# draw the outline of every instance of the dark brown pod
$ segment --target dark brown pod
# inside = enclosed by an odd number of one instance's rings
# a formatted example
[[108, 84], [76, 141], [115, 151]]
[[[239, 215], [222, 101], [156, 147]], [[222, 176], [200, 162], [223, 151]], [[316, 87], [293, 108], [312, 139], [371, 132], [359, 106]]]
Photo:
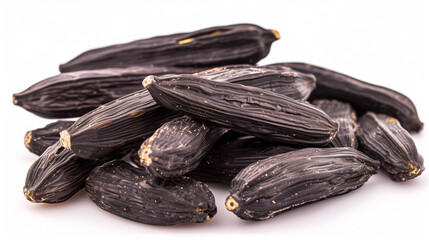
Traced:
[[181, 73], [195, 73], [204, 69], [198, 68], [183, 68], [159, 66], [135, 66], [137, 67], [119, 68], [113, 68], [63, 73], [43, 80], [33, 85], [22, 92], [13, 94], [13, 103], [39, 116], [46, 118], [64, 118], [79, 117], [103, 104], [114, 100], [127, 94], [137, 91], [141, 89], [141, 82], [146, 76], [151, 75]]
[[165, 178], [171, 178], [180, 176], [196, 168], [204, 156], [217, 141], [221, 137], [229, 130], [227, 129], [208, 125], [198, 120], [194, 120], [187, 116], [183, 116], [174, 119], [164, 124], [149, 138], [144, 141], [139, 151], [140, 160], [136, 164], [145, 167], [148, 172], [158, 177]]
[[320, 109], [306, 102], [295, 100], [283, 95], [259, 88], [224, 82], [217, 82], [198, 77], [166, 75], [161, 77], [149, 76], [143, 81], [143, 85], [149, 91], [156, 102], [165, 108], [185, 114], [201, 120], [207, 121], [219, 126], [232, 129], [247, 134], [257, 136], [264, 139], [297, 145], [310, 146], [319, 146], [328, 144], [335, 136], [339, 126]]
[[28, 150], [33, 153], [37, 155], [41, 155], [47, 148], [53, 145], [58, 141], [60, 136], [60, 132], [64, 130], [69, 128], [75, 121], [57, 121], [52, 123], [51, 123], [42, 128], [35, 129], [27, 132], [24, 138], [24, 143]]
[[[149, 137], [163, 124], [180, 115], [161, 107], [155, 102], [146, 89], [142, 89], [101, 106], [86, 114], [79, 118], [74, 125], [67, 130], [62, 132], [61, 137], [62, 144], [65, 148], [70, 149], [81, 158], [94, 159], [102, 158], [118, 151], [127, 151], [139, 147], [144, 140]], [[295, 97], [300, 96], [305, 97], [314, 84], [314, 77], [310, 75], [301, 75], [287, 67], [280, 70], [264, 69], [261, 67], [256, 67], [245, 65], [243, 66], [230, 66], [217, 68], [198, 73], [211, 80], [222, 81], [226, 81], [246, 85], [250, 85], [276, 92], [282, 94], [293, 94]], [[286, 88], [284, 86], [295, 86], [300, 84], [307, 85], [307, 90], [300, 93]], [[188, 79], [198, 78], [197, 76], [191, 75], [168, 75], [174, 77]]]
[[29, 201], [36, 203], [58, 203], [66, 201], [70, 198], [77, 192], [84, 187], [86, 177], [94, 167], [102, 163], [101, 161], [93, 161], [79, 158], [72, 152], [62, 147], [57, 140], [57, 143], [48, 148], [32, 165], [28, 171], [24, 188], [23, 187], [24, 194]]
[[377, 173], [379, 162], [370, 158], [353, 148], [307, 148], [270, 157], [252, 164], [245, 168], [231, 182], [230, 196], [226, 200], [226, 208], [244, 220], [266, 220], [290, 209], [346, 193], [361, 187], [373, 174]]
[[255, 162], [272, 156], [296, 150], [296, 148], [273, 142], [266, 141], [256, 137], [232, 133], [228, 133], [218, 141], [216, 145], [210, 150], [195, 170], [191, 171], [187, 175], [197, 180], [205, 182], [217, 182], [230, 184], [231, 181], [242, 169]]
[[359, 125], [357, 135], [362, 151], [372, 158], [381, 161], [381, 166], [392, 180], [400, 182], [412, 179], [420, 175], [425, 170], [423, 157], [418, 152], [414, 142], [410, 135], [401, 125], [396, 119], [383, 114], [377, 114], [369, 112], [359, 118]]
[[358, 144], [356, 139], [355, 132], [357, 128], [356, 118], [356, 114], [354, 110], [350, 105], [350, 104], [335, 100], [330, 100], [325, 99], [321, 100], [315, 100], [311, 102], [321, 109], [331, 117], [335, 121], [339, 122], [340, 126], [339, 130], [335, 137], [329, 145], [333, 147], [346, 147], [357, 148]]
[[394, 117], [400, 121], [403, 127], [409, 131], [419, 132], [424, 127], [418, 116], [417, 111], [413, 103], [409, 98], [402, 94], [393, 90], [383, 87], [368, 83], [334, 71], [320, 67], [304, 63], [282, 63], [281, 66], [287, 66], [302, 72], [315, 75], [317, 80], [315, 92], [314, 90], [309, 99], [335, 99], [349, 103], [356, 111], [359, 116], [368, 111], [385, 114]]
[[249, 24], [238, 24], [236, 25], [222, 26], [207, 28], [193, 32], [168, 35], [139, 40], [128, 43], [109, 46], [88, 51], [81, 54], [72, 60], [64, 64], [60, 65], [60, 72], [67, 72], [81, 70], [96, 69], [116, 67], [125, 67], [145, 64], [167, 66], [216, 66], [232, 64], [254, 64], [266, 56], [269, 52], [272, 43], [280, 38], [279, 33], [274, 30], [267, 30], [255, 25]]
[[164, 179], [153, 177], [142, 168], [135, 168], [129, 164], [122, 161], [113, 161], [96, 168], [91, 173], [87, 178], [85, 188], [91, 200], [102, 209], [121, 217], [146, 224], [157, 225], [173, 225], [187, 223], [201, 223], [210, 220], [216, 213], [216, 207], [214, 197], [207, 185], [184, 176], [172, 179]]

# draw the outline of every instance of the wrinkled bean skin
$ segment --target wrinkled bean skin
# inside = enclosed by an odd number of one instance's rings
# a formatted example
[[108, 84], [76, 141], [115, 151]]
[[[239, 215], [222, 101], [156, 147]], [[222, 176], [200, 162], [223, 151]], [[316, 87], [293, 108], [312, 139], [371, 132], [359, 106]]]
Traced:
[[99, 160], [98, 162], [79, 158], [72, 152], [62, 147], [57, 140], [57, 143], [49, 147], [32, 165], [29, 169], [27, 175], [24, 188], [24, 196], [30, 201], [36, 203], [58, 203], [66, 201], [70, 198], [77, 192], [84, 187], [86, 177], [87, 177], [93, 168], [104, 162]]
[[245, 220], [266, 220], [293, 208], [350, 192], [362, 186], [372, 175], [376, 173], [379, 166], [379, 161], [374, 160], [355, 149], [349, 148], [306, 148], [282, 154], [276, 155], [254, 163], [243, 169], [231, 182], [230, 194], [225, 203], [227, 208], [239, 217]]
[[350, 104], [335, 100], [328, 100], [324, 99], [322, 100], [313, 100], [312, 103], [313, 104], [320, 108], [331, 117], [334, 121], [338, 121], [340, 123], [340, 127], [338, 132], [335, 137], [329, 145], [333, 147], [346, 147], [357, 148], [358, 144], [355, 134], [357, 127], [357, 119], [355, 111], [351, 108]]
[[164, 179], [153, 177], [143, 168], [136, 168], [129, 164], [123, 161], [112, 161], [94, 169], [88, 177], [86, 181], [85, 189], [90, 199], [100, 208], [118, 216], [135, 221], [147, 224], [156, 225], [173, 225], [187, 223], [201, 223], [210, 220], [216, 213], [216, 208], [214, 196], [209, 189], [206, 184], [194, 180], [188, 177], [182, 177], [170, 179]]
[[263, 89], [226, 82], [217, 82], [194, 76], [193, 78], [173, 75], [166, 75], [161, 77], [147, 76], [143, 82], [144, 87], [148, 90], [156, 102], [167, 109], [188, 115], [194, 118], [210, 122], [216, 125], [268, 140], [303, 146], [320, 146], [328, 144], [335, 136], [339, 127], [338, 123], [334, 121], [320, 109], [306, 102], [295, 100], [286, 96]]
[[393, 181], [401, 182], [410, 180], [420, 175], [425, 170], [423, 157], [418, 152], [415, 143], [410, 135], [401, 125], [398, 120], [389, 116], [382, 114], [376, 114], [372, 112], [369, 112], [359, 118], [359, 125], [357, 135], [360, 145], [360, 149], [366, 154], [372, 158], [380, 161], [383, 169]]
[[231, 181], [242, 169], [255, 162], [272, 156], [296, 150], [297, 148], [278, 143], [263, 140], [256, 137], [229, 132], [217, 142], [217, 143], [207, 154], [195, 170], [188, 173], [187, 175], [197, 180], [205, 182], [217, 182], [229, 184]]
[[67, 63], [60, 65], [60, 71], [65, 72], [94, 69], [118, 67], [125, 67], [144, 64], [149, 65], [167, 66], [186, 67], [190, 66], [195, 67], [209, 67], [233, 64], [255, 64], [268, 54], [272, 43], [280, 38], [278, 31], [264, 29], [258, 26], [250, 24], [238, 24], [234, 25], [212, 27], [193, 32], [168, 35], [139, 40], [123, 44], [114, 45], [87, 51], [81, 54]]
[[28, 150], [33, 153], [40, 156], [47, 148], [58, 142], [60, 136], [60, 132], [64, 130], [69, 128], [75, 121], [57, 121], [52, 123], [51, 123], [42, 128], [35, 129], [27, 132], [24, 138], [24, 143]]
[[139, 151], [140, 160], [135, 164], [139, 165], [155, 176], [163, 178], [169, 178], [178, 177], [196, 168], [202, 159], [210, 149], [224, 134], [228, 132], [228, 129], [221, 128], [207, 124], [197, 120], [194, 120], [187, 116], [183, 116], [174, 119], [164, 124], [149, 138], [144, 141]]
[[390, 89], [361, 81], [357, 79], [328, 69], [305, 63], [284, 63], [280, 66], [287, 66], [301, 72], [315, 75], [317, 80], [315, 92], [314, 90], [309, 99], [335, 99], [349, 103], [355, 110], [359, 116], [364, 114], [368, 111], [385, 114], [393, 117], [399, 120], [399, 121], [406, 130], [413, 132], [420, 132], [423, 128], [423, 124], [419, 119], [415, 105], [408, 97], [400, 93]]
[[148, 75], [192, 73], [199, 72], [206, 69], [198, 68], [184, 68], [160, 66], [135, 66], [126, 68], [112, 68], [92, 70], [87, 70], [64, 73], [45, 79], [33, 85], [22, 92], [13, 94], [13, 103], [40, 117], [49, 118], [64, 118], [79, 117], [101, 105], [136, 91], [141, 90], [141, 81]]
[[[177, 117], [182, 115], [161, 107], [155, 102], [146, 89], [142, 89], [105, 104], [82, 116], [67, 130], [62, 132], [61, 142], [64, 147], [71, 150], [77, 155], [83, 158], [96, 160], [112, 154], [119, 151], [127, 151], [139, 147], [144, 140], [149, 137], [163, 124]], [[196, 78], [200, 75], [213, 81], [224, 81], [258, 87], [282, 94], [289, 94], [300, 99], [307, 97], [314, 87], [315, 78], [311, 75], [300, 74], [287, 67], [283, 67], [275, 69], [245, 65], [235, 66], [220, 67], [201, 72], [195, 75], [167, 75], [165, 76], [176, 77], [186, 80]]]

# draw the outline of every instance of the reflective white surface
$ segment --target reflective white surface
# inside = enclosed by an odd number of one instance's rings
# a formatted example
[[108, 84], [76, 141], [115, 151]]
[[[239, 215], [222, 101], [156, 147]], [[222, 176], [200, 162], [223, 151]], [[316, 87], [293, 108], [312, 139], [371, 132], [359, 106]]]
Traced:
[[[429, 6], [422, 1], [404, 1], [400, 4], [389, 1], [362, 1], [350, 5], [333, 1], [323, 4], [318, 1], [245, 1], [161, 1], [147, 2], [131, 1], [121, 4], [110, 1], [73, 1], [69, 4], [60, 5], [55, 1], [33, 1], [9, 3], [0, 2], [0, 40], [1, 118], [0, 147], [1, 151], [0, 198], [0, 239], [9, 239], [23, 236], [32, 239], [73, 239], [94, 237], [106, 239], [147, 238], [147, 234], [169, 235], [173, 238], [219, 238], [228, 234], [248, 234], [247, 238], [268, 238], [272, 235], [289, 239], [297, 237], [307, 239], [342, 239], [370, 237], [397, 239], [427, 236], [429, 227], [429, 181], [428, 172], [413, 180], [403, 183], [392, 182], [382, 173], [372, 177], [362, 188], [348, 194], [295, 209], [264, 222], [244, 222], [226, 210], [224, 204], [229, 187], [214, 184], [210, 185], [216, 197], [218, 213], [213, 219], [204, 224], [163, 227], [144, 225], [120, 218], [102, 210], [92, 203], [83, 190], [65, 203], [53, 205], [35, 204], [28, 202], [22, 192], [27, 170], [37, 157], [27, 151], [23, 143], [26, 131], [43, 126], [54, 120], [42, 119], [12, 104], [12, 94], [23, 90], [40, 80], [58, 74], [58, 65], [89, 49], [159, 35], [190, 31], [213, 26], [246, 22], [257, 24], [265, 28], [274, 28], [280, 32], [281, 39], [273, 44], [271, 52], [260, 64], [266, 64], [285, 61], [302, 61], [330, 68], [366, 81], [399, 91], [411, 98], [416, 106], [422, 121], [429, 125], [428, 94], [429, 70]], [[427, 130], [413, 136], [421, 156], [429, 160]]]

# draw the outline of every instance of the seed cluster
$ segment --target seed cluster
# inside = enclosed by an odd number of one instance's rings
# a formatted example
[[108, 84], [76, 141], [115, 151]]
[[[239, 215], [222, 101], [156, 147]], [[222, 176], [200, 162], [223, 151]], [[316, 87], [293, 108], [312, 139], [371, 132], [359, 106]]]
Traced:
[[425, 170], [423, 161], [409, 132], [419, 132], [423, 127], [413, 103], [408, 97], [385, 87], [377, 86], [331, 70], [304, 63], [278, 63], [262, 66], [256, 63], [268, 55], [272, 43], [280, 38], [279, 31], [266, 29], [252, 24], [239, 24], [204, 29], [193, 32], [161, 36], [90, 50], [60, 66], [60, 74], [38, 82], [24, 91], [13, 95], [13, 103], [39, 116], [49, 118], [80, 117], [75, 121], [58, 121], [39, 129], [28, 131], [24, 139], [25, 146], [39, 157], [29, 169], [23, 190], [25, 198], [34, 203], [57, 203], [65, 201], [84, 188], [90, 199], [101, 209], [130, 220], [153, 225], [169, 225], [207, 222], [217, 213], [214, 196], [205, 182], [217, 182], [230, 184], [230, 193], [225, 202], [225, 208], [242, 219], [257, 221], [268, 219], [296, 207], [344, 194], [359, 188], [381, 169], [394, 181], [402, 182], [416, 178]]

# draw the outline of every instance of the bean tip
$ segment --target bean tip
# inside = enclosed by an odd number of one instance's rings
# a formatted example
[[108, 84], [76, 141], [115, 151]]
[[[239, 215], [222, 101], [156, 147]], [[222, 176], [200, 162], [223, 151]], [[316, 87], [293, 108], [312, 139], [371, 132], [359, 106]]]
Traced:
[[147, 76], [143, 81], [142, 84], [144, 88], [146, 88], [151, 84], [154, 82], [155, 82], [154, 76], [152, 75]]

